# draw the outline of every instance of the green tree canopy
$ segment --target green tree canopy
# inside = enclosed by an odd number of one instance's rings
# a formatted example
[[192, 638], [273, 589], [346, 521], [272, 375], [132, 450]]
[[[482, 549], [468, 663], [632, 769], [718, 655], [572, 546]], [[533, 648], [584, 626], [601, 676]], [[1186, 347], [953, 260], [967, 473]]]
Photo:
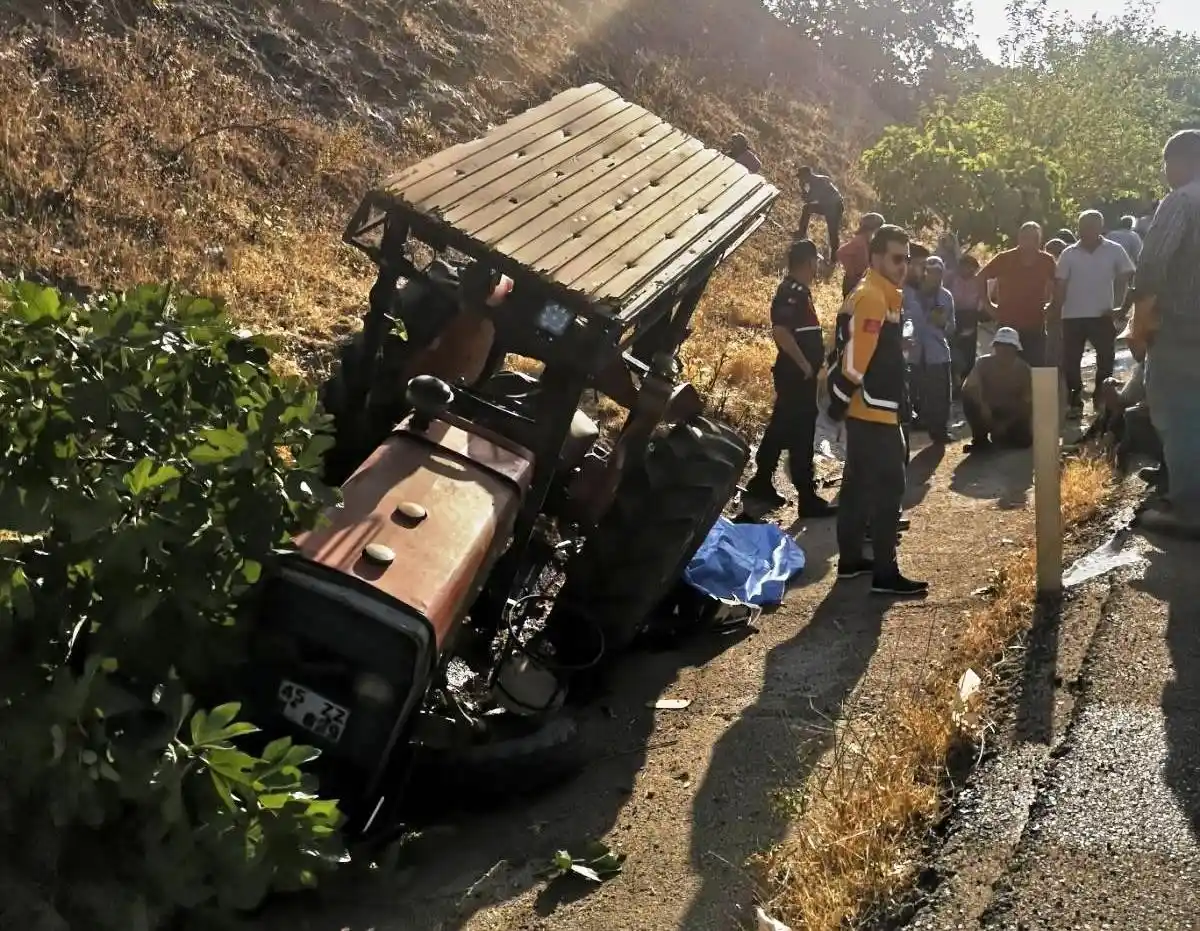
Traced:
[[1032, 218], [1056, 226], [1078, 207], [1153, 201], [1161, 190], [1161, 148], [1169, 133], [1197, 121], [1200, 110], [1200, 41], [1196, 36], [1168, 31], [1153, 24], [1151, 4], [1137, 4], [1117, 19], [1093, 19], [1081, 25], [1047, 12], [1045, 0], [1017, 0], [1008, 7], [1013, 31], [1004, 44], [1004, 67], [993, 69], [979, 88], [957, 100], [929, 108], [915, 127], [892, 127], [864, 157], [866, 171], [891, 218], [920, 227], [946, 225], [970, 241], [997, 244], [1008, 241], [1021, 221]]
[[981, 243], [998, 246], [1007, 234], [1027, 219], [1058, 220], [1068, 208], [1064, 187], [1064, 172], [1046, 153], [998, 134], [983, 122], [960, 120], [941, 110], [927, 118], [920, 127], [890, 127], [878, 144], [863, 157], [871, 184], [881, 193], [881, 209], [888, 219], [916, 230], [942, 228], [955, 230], [965, 246]]

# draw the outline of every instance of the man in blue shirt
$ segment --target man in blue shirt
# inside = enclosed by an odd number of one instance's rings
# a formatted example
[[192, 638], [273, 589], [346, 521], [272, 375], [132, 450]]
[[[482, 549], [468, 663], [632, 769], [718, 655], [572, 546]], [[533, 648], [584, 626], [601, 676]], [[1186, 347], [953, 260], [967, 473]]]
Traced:
[[941, 257], [931, 256], [925, 260], [923, 274], [918, 284], [906, 286], [904, 294], [904, 310], [906, 318], [912, 321], [918, 361], [916, 374], [920, 385], [918, 417], [920, 425], [926, 429], [935, 444], [946, 444], [950, 439], [948, 430], [951, 401], [951, 368], [952, 356], [950, 344], [955, 332], [955, 311], [953, 296], [943, 285], [945, 266]]

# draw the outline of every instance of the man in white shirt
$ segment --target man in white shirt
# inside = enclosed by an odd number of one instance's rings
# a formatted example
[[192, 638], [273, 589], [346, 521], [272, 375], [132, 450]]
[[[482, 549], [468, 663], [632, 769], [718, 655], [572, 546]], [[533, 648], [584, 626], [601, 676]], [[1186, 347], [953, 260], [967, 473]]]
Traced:
[[1123, 246], [1103, 236], [1104, 218], [1100, 211], [1085, 211], [1079, 218], [1079, 240], [1065, 249], [1058, 261], [1052, 315], [1061, 319], [1061, 363], [1069, 395], [1069, 410], [1073, 416], [1081, 416], [1083, 391], [1081, 367], [1082, 355], [1088, 343], [1095, 349], [1097, 362], [1095, 389], [1099, 388], [1113, 373], [1116, 335], [1115, 311], [1123, 304], [1131, 277], [1136, 267]]

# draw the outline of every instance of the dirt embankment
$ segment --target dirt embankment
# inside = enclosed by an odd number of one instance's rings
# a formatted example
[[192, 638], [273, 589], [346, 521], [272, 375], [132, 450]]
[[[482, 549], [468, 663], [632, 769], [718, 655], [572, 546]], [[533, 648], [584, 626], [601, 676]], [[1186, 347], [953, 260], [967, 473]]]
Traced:
[[[811, 162], [839, 177], [852, 200], [868, 196], [854, 168], [860, 149], [886, 121], [867, 95], [823, 64], [813, 48], [778, 25], [757, 0], [689, 0], [668, 4], [645, 0], [303, 0], [292, 5], [253, 0], [78, 0], [54, 4], [21, 0], [0, 10], [0, 96], [0, 253], [9, 269], [36, 269], [98, 285], [169, 276], [226, 294], [246, 322], [276, 333], [299, 365], [321, 367], [330, 342], [356, 325], [372, 272], [336, 242], [356, 198], [373, 177], [414, 160], [576, 82], [597, 79], [715, 145], [743, 128], [763, 156], [769, 176], [791, 195], [797, 165]], [[719, 398], [727, 414], [749, 425], [763, 415], [770, 396], [770, 342], [761, 332], [786, 233], [770, 225], [726, 269], [701, 311], [689, 354], [690, 374]], [[775, 219], [789, 230], [795, 218], [794, 199], [786, 195]]]

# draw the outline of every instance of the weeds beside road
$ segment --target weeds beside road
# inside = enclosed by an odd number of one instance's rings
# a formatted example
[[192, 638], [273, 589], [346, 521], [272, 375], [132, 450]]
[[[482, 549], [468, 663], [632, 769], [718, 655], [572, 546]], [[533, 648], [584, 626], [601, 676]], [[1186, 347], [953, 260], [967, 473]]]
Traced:
[[[922, 676], [904, 683], [866, 720], [848, 719], [823, 764], [804, 786], [789, 795], [796, 816], [791, 839], [768, 852], [760, 861], [766, 871], [771, 908], [801, 929], [834, 931], [871, 909], [890, 911], [910, 892], [922, 862], [929, 831], [946, 811], [948, 766], [952, 752], [968, 738], [955, 723], [961, 675], [970, 668], [985, 679], [1009, 643], [1030, 627], [1035, 603], [1035, 552], [1027, 546], [996, 569], [987, 605], [966, 615], [960, 630], [948, 632], [951, 647]], [[1068, 533], [1099, 514], [1112, 488], [1110, 469], [1102, 461], [1069, 459], [1061, 479], [1063, 524]]]

